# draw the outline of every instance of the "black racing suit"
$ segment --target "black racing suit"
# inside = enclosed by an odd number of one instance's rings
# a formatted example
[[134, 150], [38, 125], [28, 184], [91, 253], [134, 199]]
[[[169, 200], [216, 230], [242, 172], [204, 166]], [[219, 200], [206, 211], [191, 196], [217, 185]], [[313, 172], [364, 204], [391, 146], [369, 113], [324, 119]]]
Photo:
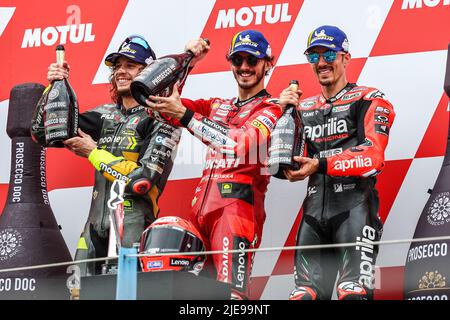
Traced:
[[[91, 205], [88, 219], [77, 246], [76, 260], [107, 256], [110, 223], [108, 203], [112, 182], [116, 179], [124, 180], [127, 184], [124, 196], [124, 213], [122, 246], [129, 247], [138, 242], [142, 233], [156, 218], [159, 212], [158, 200], [164, 188], [173, 165], [173, 154], [180, 139], [181, 129], [177, 129], [170, 125], [158, 121], [148, 115], [144, 107], [138, 106], [128, 110], [116, 104], [105, 104], [79, 115], [79, 128], [96, 140], [98, 146], [89, 156], [89, 160], [96, 169]], [[34, 140], [45, 145], [44, 129], [42, 117], [43, 105], [35, 112], [34, 123], [32, 133]], [[143, 178], [147, 179], [151, 186], [149, 191], [143, 195], [136, 194], [128, 187], [132, 181]], [[82, 275], [98, 274], [101, 270], [101, 263], [81, 264]]]
[[395, 116], [392, 106], [377, 89], [348, 84], [336, 96], [327, 100], [320, 95], [300, 101], [299, 110], [306, 135], [307, 157], [319, 158], [319, 171], [309, 177], [307, 195], [303, 205], [303, 217], [297, 236], [297, 245], [314, 245], [336, 243], [361, 242], [359, 246], [334, 249], [310, 250], [298, 250], [295, 256], [295, 278], [296, 288], [291, 295], [291, 299], [330, 299], [338, 270], [337, 293], [339, 299], [362, 299], [371, 298], [374, 286], [374, 267], [378, 248], [370, 243], [380, 239], [382, 231], [382, 223], [378, 215], [379, 203], [375, 177], [384, 167], [384, 152], [388, 142], [389, 131]]

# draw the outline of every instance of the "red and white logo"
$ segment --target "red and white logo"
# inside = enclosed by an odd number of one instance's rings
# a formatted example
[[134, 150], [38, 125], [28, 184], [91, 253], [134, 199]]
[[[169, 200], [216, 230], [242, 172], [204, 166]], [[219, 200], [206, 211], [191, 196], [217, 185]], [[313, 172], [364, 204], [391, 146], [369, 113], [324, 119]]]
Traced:
[[320, 138], [327, 137], [338, 134], [343, 134], [348, 132], [347, 122], [343, 119], [337, 120], [337, 118], [331, 118], [324, 124], [313, 126], [305, 126], [304, 128], [306, 136], [312, 141], [316, 141]]
[[334, 169], [337, 170], [344, 172], [350, 169], [357, 168], [367, 168], [372, 166], [373, 164], [372, 159], [370, 158], [365, 157], [361, 156], [357, 156], [357, 157], [351, 159], [341, 160], [336, 161], [334, 165]]

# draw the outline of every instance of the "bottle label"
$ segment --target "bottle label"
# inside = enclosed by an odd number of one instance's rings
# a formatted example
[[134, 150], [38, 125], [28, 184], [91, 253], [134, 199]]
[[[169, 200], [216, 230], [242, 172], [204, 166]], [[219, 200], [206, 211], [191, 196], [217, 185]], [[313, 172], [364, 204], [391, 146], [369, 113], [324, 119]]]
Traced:
[[44, 108], [44, 119], [45, 137], [47, 145], [51, 146], [56, 143], [60, 143], [62, 141], [72, 137], [76, 134], [78, 118], [78, 109], [76, 104], [76, 100], [73, 95], [73, 91], [70, 87], [68, 88], [64, 80], [63, 80], [53, 82], [52, 87], [49, 92], [47, 102]]
[[301, 125], [298, 117], [294, 115], [295, 110], [293, 107], [287, 109], [277, 123], [274, 130], [271, 135], [271, 139], [269, 147], [269, 161], [268, 159], [269, 172], [274, 175], [278, 175], [279, 171], [285, 168], [293, 169], [297, 169], [296, 165], [297, 163], [293, 160], [293, 156], [301, 154], [301, 145], [302, 141], [301, 130]]

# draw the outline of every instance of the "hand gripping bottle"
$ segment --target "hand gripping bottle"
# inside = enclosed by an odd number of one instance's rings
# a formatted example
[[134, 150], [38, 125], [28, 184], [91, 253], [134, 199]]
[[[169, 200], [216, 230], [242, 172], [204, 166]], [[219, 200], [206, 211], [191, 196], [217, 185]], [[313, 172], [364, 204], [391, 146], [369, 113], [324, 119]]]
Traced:
[[[192, 59], [196, 56], [190, 51], [179, 54], [166, 55], [155, 60], [142, 70], [140, 74], [134, 79], [130, 86], [131, 92], [135, 100], [142, 106], [146, 106], [145, 100], [151, 95], [158, 96], [167, 96], [171, 95], [174, 84], [179, 81], [181, 86], [183, 85], [190, 70]], [[208, 43], [209, 45], [209, 39], [204, 39]]]
[[[44, 103], [43, 113], [46, 146], [60, 148], [64, 147], [63, 141], [70, 138], [77, 136], [78, 124], [78, 117], [79, 109], [77, 99], [75, 94], [67, 79], [61, 80], [54, 80], [46, 90], [43, 97], [39, 103]], [[65, 51], [63, 45], [58, 45], [56, 48], [57, 63], [62, 65], [64, 61]]]
[[[269, 151], [268, 169], [270, 174], [280, 179], [286, 179], [284, 172], [285, 169], [298, 170], [299, 168], [298, 163], [293, 160], [294, 156], [302, 155], [304, 151], [304, 132], [300, 117], [295, 106], [291, 104], [286, 106], [286, 108], [282, 116], [279, 118], [271, 135], [269, 147]], [[298, 80], [291, 80], [290, 85], [294, 90], [298, 90]]]

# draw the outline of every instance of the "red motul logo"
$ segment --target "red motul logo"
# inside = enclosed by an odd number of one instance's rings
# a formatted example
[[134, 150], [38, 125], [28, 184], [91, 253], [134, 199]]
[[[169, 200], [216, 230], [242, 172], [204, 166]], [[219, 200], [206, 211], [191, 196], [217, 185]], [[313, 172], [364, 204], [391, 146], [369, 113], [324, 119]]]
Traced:
[[303, 3], [303, 0], [298, 1], [276, 0], [254, 0], [240, 1], [216, 0], [214, 7], [202, 32], [201, 36], [209, 39], [211, 43], [211, 50], [205, 58], [194, 67], [193, 74], [230, 71], [230, 64], [225, 57], [229, 50], [232, 39], [235, 34], [246, 29], [252, 29], [262, 32], [270, 44], [272, 53], [275, 57], [275, 62], [280, 55]]
[[215, 29], [228, 28], [232, 28], [236, 26], [246, 27], [252, 24], [256, 25], [260, 25], [264, 22], [271, 24], [286, 22], [290, 22], [293, 16], [289, 14], [289, 3], [281, 3], [283, 4], [253, 6], [251, 7], [243, 7], [238, 9], [232, 8], [219, 10], [215, 26]]

